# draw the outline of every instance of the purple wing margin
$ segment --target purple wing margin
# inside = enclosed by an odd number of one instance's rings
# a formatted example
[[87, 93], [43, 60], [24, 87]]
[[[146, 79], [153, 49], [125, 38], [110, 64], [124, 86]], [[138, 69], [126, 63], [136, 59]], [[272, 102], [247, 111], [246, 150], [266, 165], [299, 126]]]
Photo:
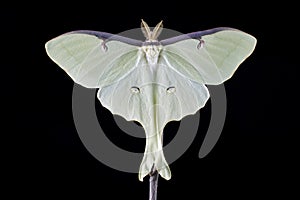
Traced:
[[109, 33], [103, 32], [94, 31], [90, 30], [78, 30], [76, 31], [72, 31], [65, 34], [77, 34], [75, 33], [83, 34], [92, 35], [100, 39], [104, 40], [105, 44], [106, 43], [110, 41], [117, 41], [125, 43], [131, 45], [138, 46], [142, 46], [143, 44], [143, 42], [139, 40], [129, 38], [122, 36]]
[[160, 44], [164, 46], [167, 45], [173, 44], [177, 42], [189, 39], [201, 39], [202, 36], [213, 34], [221, 31], [228, 30], [239, 30], [227, 27], [217, 27], [219, 28], [215, 28], [202, 31], [194, 32], [177, 36], [163, 40], [160, 41]]

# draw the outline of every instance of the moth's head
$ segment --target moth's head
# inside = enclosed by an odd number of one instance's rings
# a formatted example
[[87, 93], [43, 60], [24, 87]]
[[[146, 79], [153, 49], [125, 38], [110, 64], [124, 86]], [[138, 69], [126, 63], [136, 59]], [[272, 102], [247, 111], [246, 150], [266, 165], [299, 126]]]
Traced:
[[142, 19], [141, 26], [142, 31], [144, 35], [146, 38], [146, 42], [155, 42], [159, 41], [157, 39], [161, 32], [163, 28], [163, 24], [161, 23], [164, 21], [160, 21], [151, 32], [150, 28], [146, 22]]

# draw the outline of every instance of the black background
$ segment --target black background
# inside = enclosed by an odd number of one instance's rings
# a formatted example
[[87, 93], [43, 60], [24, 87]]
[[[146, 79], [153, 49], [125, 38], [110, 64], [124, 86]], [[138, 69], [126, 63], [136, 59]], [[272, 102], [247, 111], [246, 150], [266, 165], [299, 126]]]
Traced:
[[[73, 82], [60, 68], [47, 57], [44, 47], [45, 42], [63, 33], [74, 30], [87, 29], [116, 33], [133, 28], [139, 28], [141, 17], [151, 26], [164, 19], [164, 26], [184, 33], [221, 26], [233, 27], [244, 31], [256, 37], [258, 41], [255, 51], [240, 67], [231, 79], [225, 83], [227, 95], [227, 116], [223, 132], [217, 144], [210, 154], [201, 160], [197, 157], [210, 118], [210, 101], [201, 111], [201, 119], [199, 132], [192, 145], [184, 155], [170, 166], [173, 175], [170, 181], [160, 179], [158, 199], [181, 198], [193, 199], [221, 196], [222, 198], [273, 197], [292, 195], [296, 193], [297, 169], [296, 163], [299, 158], [296, 136], [299, 132], [296, 94], [300, 91], [297, 87], [299, 46], [297, 28], [298, 24], [296, 6], [287, 3], [239, 2], [208, 3], [176, 2], [168, 3], [143, 1], [139, 2], [99, 2], [95, 4], [86, 1], [79, 4], [73, 3], [69, 6], [64, 6], [60, 3], [51, 2], [23, 6], [18, 4], [18, 9], [4, 8], [1, 14], [3, 40], [2, 51], [6, 53], [1, 64], [5, 70], [2, 75], [3, 87], [1, 97], [8, 100], [8, 104], [4, 104], [4, 110], [8, 110], [7, 118], [12, 120], [13, 124], [3, 123], [9, 126], [9, 131], [2, 131], [10, 139], [3, 139], [4, 155], [8, 159], [3, 162], [7, 169], [4, 173], [9, 177], [5, 180], [11, 195], [17, 195], [43, 198], [43, 196], [67, 197], [90, 196], [100, 199], [148, 199], [148, 181], [139, 182], [136, 174], [120, 172], [105, 166], [88, 153], [77, 135], [72, 116], [72, 92]], [[119, 146], [132, 151], [143, 152], [144, 141], [127, 136], [116, 128], [111, 114], [97, 102], [99, 121], [112, 129], [110, 139]], [[172, 121], [167, 127], [165, 135], [167, 143], [173, 138], [180, 123]]]

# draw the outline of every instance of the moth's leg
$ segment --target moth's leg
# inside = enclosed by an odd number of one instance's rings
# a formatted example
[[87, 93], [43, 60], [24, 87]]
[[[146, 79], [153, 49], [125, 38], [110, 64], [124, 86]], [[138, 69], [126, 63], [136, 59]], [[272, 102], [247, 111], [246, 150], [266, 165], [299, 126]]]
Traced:
[[108, 41], [107, 40], [103, 40], [101, 44], [102, 49], [105, 53], [108, 49], [108, 48], [106, 44]]
[[197, 46], [197, 50], [198, 49], [204, 48], [203, 47], [205, 43], [205, 42], [201, 37], [197, 40], [199, 40], [199, 42]]

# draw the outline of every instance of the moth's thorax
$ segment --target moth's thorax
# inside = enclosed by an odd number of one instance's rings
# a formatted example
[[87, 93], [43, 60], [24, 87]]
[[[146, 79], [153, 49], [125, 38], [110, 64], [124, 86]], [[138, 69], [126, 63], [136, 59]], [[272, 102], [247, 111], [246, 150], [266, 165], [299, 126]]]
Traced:
[[145, 45], [141, 47], [145, 55], [146, 59], [148, 63], [148, 64], [152, 65], [157, 64], [160, 52], [162, 48], [162, 46], [160, 45]]

